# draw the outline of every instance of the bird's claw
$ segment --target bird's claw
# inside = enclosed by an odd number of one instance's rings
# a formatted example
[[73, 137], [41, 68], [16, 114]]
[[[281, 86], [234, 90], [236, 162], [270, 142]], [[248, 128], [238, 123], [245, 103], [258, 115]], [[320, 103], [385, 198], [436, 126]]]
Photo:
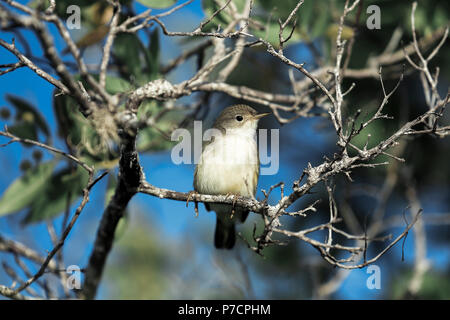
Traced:
[[[186, 206], [187, 208], [190, 201], [191, 201], [194, 195], [199, 195], [199, 193], [197, 191], [193, 190], [188, 193], [188, 196], [186, 202]], [[194, 201], [195, 205], [194, 209], [195, 211], [196, 217], [200, 216], [199, 215], [198, 210], [198, 202], [196, 201]]]
[[226, 199], [227, 199], [231, 196], [233, 196], [232, 208], [231, 213], [231, 217], [230, 215], [231, 219], [232, 219], [235, 213], [235, 209], [236, 203], [240, 195], [235, 193], [227, 193], [226, 195]]

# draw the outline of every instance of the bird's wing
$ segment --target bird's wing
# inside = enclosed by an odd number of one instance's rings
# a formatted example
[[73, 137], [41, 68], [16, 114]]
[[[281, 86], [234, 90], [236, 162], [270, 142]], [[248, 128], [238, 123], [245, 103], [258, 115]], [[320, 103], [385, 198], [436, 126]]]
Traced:
[[255, 173], [253, 177], [253, 188], [252, 193], [253, 191], [253, 197], [255, 197], [258, 183], [260, 170], [259, 150], [257, 147], [257, 161]]
[[[198, 163], [195, 168], [194, 176], [193, 187], [194, 185], [194, 190], [198, 192], [199, 192], [199, 190], [197, 185]], [[205, 208], [207, 211], [211, 211], [210, 207], [208, 203], [204, 203]]]
[[194, 190], [198, 192], [197, 180], [198, 164], [197, 164], [195, 168], [194, 176], [193, 187], [194, 185]]

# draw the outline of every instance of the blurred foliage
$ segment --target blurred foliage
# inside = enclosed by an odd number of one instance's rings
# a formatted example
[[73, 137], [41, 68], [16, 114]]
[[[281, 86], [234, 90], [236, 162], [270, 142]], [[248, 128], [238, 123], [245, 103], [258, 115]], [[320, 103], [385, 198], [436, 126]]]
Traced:
[[[141, 130], [138, 137], [137, 146], [138, 150], [143, 152], [148, 151], [157, 151], [168, 150], [176, 144], [176, 141], [171, 141], [170, 136], [167, 136], [167, 132], [171, 133], [176, 127], [174, 126], [182, 120], [182, 116], [180, 113], [168, 112], [159, 117], [155, 126], [149, 126]], [[161, 111], [161, 109], [155, 101], [148, 101], [143, 103], [139, 109], [138, 114], [138, 119], [147, 119], [154, 115], [158, 115]]]
[[50, 135], [50, 131], [48, 126], [46, 122], [42, 116], [35, 107], [25, 100], [21, 98], [11, 95], [7, 95], [6, 98], [16, 110], [15, 115], [14, 124], [8, 128], [11, 133], [21, 138], [35, 140], [37, 140], [39, 132], [42, 132], [45, 136], [47, 140]]
[[150, 8], [166, 8], [171, 6], [175, 4], [176, 2], [176, 0], [135, 0], [138, 2]]
[[0, 216], [16, 212], [25, 208], [42, 194], [42, 189], [48, 182], [48, 180], [51, 176], [55, 163], [53, 162], [47, 162], [33, 168], [29, 168], [23, 176], [15, 180], [4, 192], [0, 200]]
[[449, 272], [429, 271], [424, 275], [422, 284], [419, 291], [412, 297], [408, 291], [408, 286], [413, 275], [412, 270], [404, 270], [404, 272], [397, 276], [391, 286], [391, 298], [396, 299], [403, 299], [408, 298], [419, 299], [450, 300], [450, 281], [447, 280], [450, 278]]
[[[325, 36], [334, 41], [337, 33], [339, 18], [346, 0], [317, 0], [315, 1], [306, 1], [302, 4], [295, 17], [291, 21], [282, 35], [286, 38], [294, 24], [297, 20], [297, 25], [291, 39], [291, 43], [302, 41], [310, 42], [319, 37]], [[383, 31], [395, 27], [400, 27], [411, 35], [410, 17], [409, 13], [411, 2], [407, 0], [393, 1], [380, 1], [370, 0], [361, 2], [361, 10], [355, 9], [348, 19], [342, 35], [343, 39], [349, 39], [353, 33], [353, 27], [361, 28], [366, 26], [366, 19], [369, 15], [365, 9], [372, 4], [381, 7], [381, 19]], [[285, 0], [281, 2], [277, 0], [255, 0], [252, 18], [254, 22], [249, 25], [255, 35], [271, 42], [274, 46], [278, 46], [279, 21], [285, 21], [298, 2], [297, 0]], [[434, 30], [443, 26], [448, 22], [450, 13], [448, 2], [440, 0], [434, 0], [425, 2], [419, 2], [416, 14], [416, 29], [420, 34], [429, 35]], [[216, 29], [219, 25], [223, 26], [230, 22], [232, 18], [228, 10], [224, 10], [213, 19], [207, 27], [209, 30]], [[213, 0], [202, 0], [203, 7], [206, 15], [210, 16], [222, 6]], [[244, 6], [246, 0], [233, 0], [239, 12]]]
[[52, 174], [52, 176], [47, 180], [45, 185], [39, 190], [39, 195], [33, 199], [23, 223], [30, 223], [39, 222], [43, 220], [48, 220], [65, 211], [68, 205], [74, 203], [82, 194], [82, 190], [86, 187], [88, 179], [88, 173], [82, 168], [78, 166], [75, 170], [71, 168], [62, 169]]
[[[23, 221], [27, 223], [38, 222], [52, 218], [66, 210], [68, 200], [71, 204], [78, 200], [87, 182], [87, 176], [84, 170], [73, 168], [71, 164], [62, 169], [53, 172], [54, 168], [60, 167], [59, 163], [68, 163], [63, 157], [55, 157], [55, 161], [43, 163], [32, 167], [31, 162], [27, 160], [22, 161], [23, 176], [17, 179], [3, 194], [0, 215], [15, 213], [28, 208], [28, 213]], [[53, 96], [53, 107], [57, 122], [58, 136], [64, 141], [71, 152], [89, 165], [94, 165], [96, 169], [112, 169], [118, 165], [119, 155], [117, 147], [117, 129], [112, 118], [105, 112], [99, 111], [94, 114], [91, 119], [87, 119], [79, 112], [78, 105], [72, 97], [60, 94], [56, 90]], [[118, 68], [118, 76], [108, 75], [106, 79], [106, 91], [112, 95], [126, 93], [141, 85], [159, 77], [160, 42], [158, 29], [149, 33], [148, 46], [135, 34], [119, 34], [112, 49], [113, 64]], [[14, 118], [10, 119], [10, 108], [2, 108], [2, 114], [8, 122], [8, 129], [11, 133], [20, 137], [39, 141], [42, 135], [47, 143], [52, 141], [48, 124], [39, 112], [37, 107], [22, 98], [7, 94], [7, 99], [15, 111]], [[112, 17], [114, 9], [105, 1], [80, 1], [76, 3], [81, 9], [83, 25], [87, 31], [77, 43], [80, 49], [93, 45], [103, 40], [109, 29], [107, 25]], [[160, 132], [171, 129], [181, 117], [175, 112], [168, 112], [161, 116], [158, 122], [158, 128], [144, 128], [138, 135], [138, 151], [143, 152], [154, 152], [168, 149], [174, 144]], [[154, 102], [144, 103], [139, 118], [145, 122], [145, 117], [152, 116], [160, 112], [161, 106]], [[67, 17], [66, 7], [73, 4], [70, 0], [56, 1], [56, 13], [62, 17]], [[140, 1], [149, 7], [160, 8], [171, 6], [175, 1], [150, 1]], [[44, 10], [50, 4], [32, 0], [31, 6]], [[90, 87], [83, 77], [76, 76], [88, 91]], [[120, 1], [130, 10], [132, 1]], [[25, 189], [25, 192], [17, 193], [18, 189]], [[98, 74], [91, 75], [98, 80]], [[127, 15], [122, 15], [121, 20], [125, 19]]]
[[110, 258], [105, 271], [106, 278], [110, 280], [105, 283], [113, 283], [115, 287], [108, 289], [108, 297], [114, 299], [160, 299], [167, 298], [166, 293], [169, 280], [171, 255], [166, 246], [162, 245], [158, 236], [157, 230], [149, 223], [136, 216], [132, 216], [140, 220], [132, 223], [125, 229], [121, 231], [121, 237], [116, 238], [115, 249]]
[[[90, 120], [86, 119], [78, 110], [78, 105], [74, 99], [68, 96], [62, 95], [54, 95], [54, 110], [58, 124], [58, 132], [60, 137], [64, 139], [66, 143], [76, 154], [82, 160], [99, 168], [111, 168], [111, 160], [113, 166], [117, 165], [118, 155], [118, 149], [109, 146], [112, 141], [107, 141], [108, 137], [104, 137], [99, 135], [95, 128], [95, 124]], [[126, 80], [116, 79], [114, 89], [121, 87], [127, 87]], [[103, 122], [107, 128], [114, 125], [105, 122], [109, 119], [104, 118]], [[107, 90], [108, 84], [112, 78], [108, 77], [107, 82]], [[110, 92], [116, 91], [109, 88]]]
[[[308, 261], [317, 253], [304, 244], [291, 242], [288, 246], [264, 249], [265, 259], [260, 263], [260, 258], [251, 254], [246, 258], [252, 270], [267, 287], [263, 297], [274, 298], [307, 298], [312, 296], [315, 284], [328, 280], [335, 273], [328, 265], [315, 261]], [[397, 27], [404, 31], [398, 49], [412, 41], [410, 19], [411, 1], [364, 1], [358, 22], [356, 8], [347, 19], [343, 38], [355, 37], [349, 68], [364, 68], [369, 58], [382, 54]], [[333, 64], [334, 55], [333, 50], [340, 15], [345, 1], [305, 1], [297, 13], [297, 28], [284, 54], [298, 63], [306, 61], [308, 70], [314, 70], [318, 65], [311, 50], [312, 45], [323, 58], [325, 64]], [[407, 164], [399, 174], [408, 169], [411, 173], [419, 194], [431, 192], [444, 202], [435, 205], [449, 211], [450, 199], [447, 192], [450, 184], [450, 154], [442, 152], [450, 147], [448, 139], [437, 139], [427, 136], [401, 142], [407, 145], [404, 154]], [[364, 146], [370, 133], [368, 147], [373, 146], [389, 135], [402, 124], [423, 112], [425, 105], [419, 76], [410, 72], [384, 109], [394, 120], [376, 120], [351, 141], [358, 146]], [[228, 82], [271, 92], [290, 92], [291, 83], [287, 75], [288, 68], [274, 58], [268, 56], [263, 49], [244, 51], [243, 58]], [[289, 164], [300, 170], [298, 163], [310, 162], [314, 164], [323, 162], [323, 156], [332, 157], [337, 150], [333, 130], [327, 118], [314, 120], [317, 135], [322, 135], [331, 139], [324, 145], [319, 145], [304, 137], [302, 132], [310, 130], [311, 120], [299, 120], [299, 124], [289, 124], [282, 127], [280, 150], [290, 150], [290, 155], [286, 155]], [[354, 182], [351, 189], [346, 178], [336, 177], [336, 197], [342, 216], [344, 210], [353, 210], [361, 227], [371, 215], [377, 204], [373, 196], [369, 196], [371, 188], [381, 188], [390, 166], [367, 170], [354, 170], [351, 175]], [[350, 121], [361, 108], [361, 112], [355, 127], [375, 113], [382, 100], [382, 89], [377, 79], [351, 79], [344, 81], [343, 88], [349, 88], [353, 81], [357, 85], [347, 97], [343, 111], [345, 120]], [[419, 1], [416, 13], [416, 27], [418, 38], [429, 37], [432, 33], [448, 24], [450, 13], [449, 1], [431, 1]], [[272, 21], [277, 26], [277, 19], [284, 20], [298, 1], [272, 1], [256, 0], [253, 12], [260, 21]], [[449, 280], [448, 273], [429, 273], [426, 277], [419, 297], [445, 299], [450, 293], [448, 286], [437, 284]], [[440, 88], [444, 95], [450, 79], [450, 47], [445, 44], [431, 65], [440, 67]], [[324, 221], [328, 213], [327, 203], [321, 203], [318, 212], [306, 219], [288, 220], [283, 224], [290, 230], [299, 230]], [[408, 203], [404, 195], [404, 184], [398, 183], [389, 199], [386, 210], [387, 217], [401, 213]], [[369, 30], [366, 26], [366, 8], [373, 3], [381, 8], [381, 30]], [[298, 203], [295, 210], [320, 198], [327, 198], [321, 186], [317, 186], [313, 193]], [[386, 90], [392, 90], [401, 74], [388, 74], [383, 70]], [[380, 293], [383, 298], [400, 298], [405, 293], [398, 288], [389, 288]], [[410, 278], [395, 274], [389, 278], [397, 285], [407, 286]], [[430, 236], [441, 234], [440, 238], [432, 241], [448, 242], [447, 228], [443, 227], [438, 232], [426, 233]], [[269, 41], [276, 46], [278, 41], [278, 32], [268, 37], [251, 30], [251, 32]], [[246, 223], [243, 232], [246, 239], [252, 239], [253, 223]], [[207, 25], [211, 30], [227, 22], [226, 17], [219, 15], [212, 26]], [[206, 13], [214, 12], [213, 1], [203, 0]], [[389, 261], [389, 269], [400, 267], [398, 255]], [[386, 156], [382, 155], [372, 162], [396, 161]], [[385, 243], [373, 243], [373, 250], [383, 250]], [[279, 125], [268, 120], [264, 127], [273, 128]], [[226, 104], [242, 102], [225, 97]], [[304, 77], [299, 73], [294, 73], [296, 80]], [[448, 116], [442, 119], [443, 125], [449, 121]], [[256, 234], [263, 228], [259, 221]], [[348, 201], [349, 209], [343, 205], [344, 200]], [[340, 297], [336, 293], [331, 297]]]

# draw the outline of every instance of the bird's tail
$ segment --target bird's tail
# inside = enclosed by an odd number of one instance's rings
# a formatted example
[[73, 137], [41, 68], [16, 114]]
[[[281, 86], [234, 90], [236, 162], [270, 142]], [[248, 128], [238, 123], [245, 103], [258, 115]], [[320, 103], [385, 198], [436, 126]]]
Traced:
[[216, 248], [219, 249], [231, 249], [234, 247], [236, 240], [235, 229], [235, 225], [233, 222], [229, 223], [224, 222], [218, 218], [217, 219], [215, 232], [214, 243]]

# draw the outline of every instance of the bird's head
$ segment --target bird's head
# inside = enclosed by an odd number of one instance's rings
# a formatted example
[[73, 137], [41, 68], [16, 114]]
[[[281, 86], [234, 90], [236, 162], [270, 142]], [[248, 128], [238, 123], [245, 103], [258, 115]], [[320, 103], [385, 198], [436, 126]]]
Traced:
[[256, 130], [258, 122], [261, 118], [270, 114], [271, 113], [259, 113], [254, 109], [247, 105], [240, 104], [236, 105], [230, 106], [224, 109], [216, 120], [214, 124], [214, 128], [222, 129], [231, 130], [239, 129]]

